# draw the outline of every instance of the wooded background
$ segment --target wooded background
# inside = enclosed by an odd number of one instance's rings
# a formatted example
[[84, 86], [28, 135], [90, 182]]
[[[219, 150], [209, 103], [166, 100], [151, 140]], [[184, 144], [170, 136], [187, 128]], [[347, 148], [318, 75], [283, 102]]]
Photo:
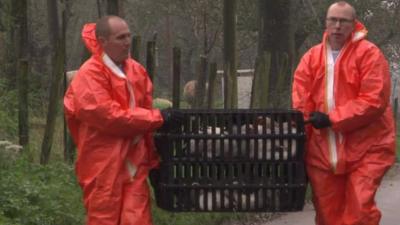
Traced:
[[[290, 90], [292, 75], [301, 55], [314, 44], [320, 42], [324, 28], [326, 9], [333, 1], [305, 0], [292, 1], [288, 0], [271, 1], [261, 0], [148, 0], [144, 1], [132, 0], [89, 0], [85, 1], [71, 0], [1, 0], [0, 5], [0, 67], [1, 101], [0, 137], [12, 137], [19, 133], [19, 144], [28, 145], [30, 127], [45, 125], [41, 150], [41, 163], [48, 162], [60, 108], [60, 101], [65, 87], [62, 82], [66, 71], [77, 69], [88, 56], [80, 38], [80, 31], [85, 23], [94, 22], [101, 16], [108, 14], [115, 14], [125, 18], [130, 25], [136, 48], [132, 54], [139, 61], [148, 68], [153, 78], [155, 88], [154, 97], [161, 96], [172, 99], [174, 66], [173, 51], [180, 55], [178, 66], [180, 76], [175, 83], [184, 84], [192, 79], [202, 81], [199, 86], [205, 88], [204, 82], [208, 81], [208, 68], [223, 70], [224, 90], [219, 94], [224, 96], [223, 100], [214, 100], [207, 107], [237, 108], [237, 88], [236, 69], [255, 69], [250, 106], [254, 108], [290, 108]], [[383, 50], [392, 67], [393, 84], [397, 84], [400, 43], [399, 38], [399, 20], [400, 0], [375, 0], [359, 1], [348, 1], [356, 7], [359, 19], [369, 28], [369, 38]], [[201, 101], [195, 107], [204, 107], [208, 104], [205, 95], [200, 93]], [[149, 54], [147, 50], [153, 46], [153, 66], [149, 68]], [[211, 84], [214, 90], [220, 90], [218, 84]], [[181, 95], [182, 87], [178, 86], [176, 94]]]

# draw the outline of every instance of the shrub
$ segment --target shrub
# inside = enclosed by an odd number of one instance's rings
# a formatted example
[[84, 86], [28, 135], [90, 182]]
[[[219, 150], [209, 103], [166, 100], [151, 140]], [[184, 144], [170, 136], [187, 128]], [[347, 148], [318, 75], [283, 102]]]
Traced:
[[17, 132], [17, 94], [15, 90], [9, 90], [7, 89], [7, 85], [5, 80], [0, 78], [0, 137], [6, 137], [15, 136]]
[[[81, 190], [77, 184], [74, 172], [72, 166], [66, 164], [61, 161], [52, 163], [48, 165], [42, 165], [30, 162], [24, 152], [21, 156], [20, 151], [13, 151], [11, 147], [18, 149], [20, 148], [8, 141], [0, 141], [0, 224], [11, 225], [84, 225], [85, 213], [81, 197]], [[170, 213], [155, 207], [155, 202], [153, 198], [152, 208], [154, 225], [214, 225], [221, 224], [223, 220], [231, 219], [238, 216], [231, 213]]]
[[30, 163], [23, 157], [19, 157], [14, 164], [10, 164], [6, 167], [2, 167], [0, 171], [0, 210], [0, 224], [21, 225], [72, 225], [83, 224], [84, 218], [84, 211], [81, 204], [81, 193], [73, 173], [73, 168], [63, 163], [56, 163], [45, 166]]

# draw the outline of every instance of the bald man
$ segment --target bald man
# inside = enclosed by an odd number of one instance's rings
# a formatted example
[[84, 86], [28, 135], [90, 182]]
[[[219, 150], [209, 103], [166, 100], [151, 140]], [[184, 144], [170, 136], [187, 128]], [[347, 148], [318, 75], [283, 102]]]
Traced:
[[306, 120], [311, 122], [306, 129], [307, 133], [306, 154], [305, 158], [308, 176], [313, 190], [313, 201], [316, 211], [316, 225], [378, 225], [381, 217], [381, 213], [376, 206], [374, 198], [378, 187], [385, 173], [395, 161], [395, 129], [390, 100], [390, 91], [391, 87], [388, 63], [380, 50], [372, 43], [366, 40], [367, 29], [356, 18], [356, 11], [348, 2], [341, 1], [333, 4], [329, 7], [326, 17], [326, 28], [322, 42], [309, 50], [302, 58], [295, 72], [292, 93], [293, 107], [303, 112]]
[[64, 106], [69, 129], [77, 146], [76, 174], [83, 193], [84, 204], [87, 212], [86, 225], [152, 225], [150, 209], [149, 188], [146, 181], [149, 171], [153, 168], [158, 167], [159, 159], [154, 147], [152, 133], [167, 121], [159, 109], [152, 109], [152, 84], [146, 71], [139, 63], [130, 58], [131, 33], [127, 24], [122, 18], [114, 16], [107, 16], [100, 19], [96, 24], [92, 23], [85, 25], [82, 32], [83, 41], [92, 54], [91, 58], [86, 61], [77, 72], [64, 97]]

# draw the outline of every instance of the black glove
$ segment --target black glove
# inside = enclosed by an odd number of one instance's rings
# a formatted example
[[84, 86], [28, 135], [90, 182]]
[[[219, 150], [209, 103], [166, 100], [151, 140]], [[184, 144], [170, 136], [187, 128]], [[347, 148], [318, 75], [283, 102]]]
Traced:
[[310, 121], [314, 128], [319, 129], [325, 128], [331, 126], [331, 122], [328, 115], [324, 113], [316, 111], [315, 111], [310, 114]]
[[161, 110], [161, 112], [164, 122], [161, 128], [159, 129], [167, 131], [172, 129], [177, 128], [183, 123], [184, 119], [184, 114], [178, 110], [168, 109]]

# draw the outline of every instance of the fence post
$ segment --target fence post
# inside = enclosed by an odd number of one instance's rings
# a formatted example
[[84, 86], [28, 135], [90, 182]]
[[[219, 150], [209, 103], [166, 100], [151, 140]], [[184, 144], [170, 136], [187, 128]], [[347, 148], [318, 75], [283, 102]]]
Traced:
[[216, 64], [215, 62], [210, 64], [209, 73], [209, 80], [208, 85], [209, 83], [208, 89], [207, 106], [208, 110], [209, 109], [213, 108], [215, 96], [214, 94], [215, 92], [217, 69], [217, 62]]
[[140, 51], [141, 37], [139, 36], [133, 36], [132, 39], [132, 43], [131, 54], [132, 58], [139, 62], [140, 60]]
[[196, 85], [195, 90], [195, 108], [204, 108], [205, 94], [206, 85], [207, 67], [207, 58], [204, 56], [200, 56], [200, 61], [198, 69], [198, 76]]
[[148, 41], [147, 44], [147, 48], [146, 63], [147, 71], [149, 75], [151, 80], [154, 81], [155, 71], [155, 65], [156, 59], [155, 61], [156, 53], [156, 42], [154, 41]]
[[17, 79], [18, 84], [18, 116], [19, 144], [25, 147], [29, 144], [29, 127], [28, 104], [28, 92], [29, 88], [28, 75], [28, 61], [25, 59], [19, 59]]
[[181, 52], [180, 48], [176, 47], [174, 47], [173, 50], [173, 85], [172, 83], [173, 91], [172, 96], [173, 108], [177, 108], [176, 109], [180, 108], [180, 86], [181, 66]]

